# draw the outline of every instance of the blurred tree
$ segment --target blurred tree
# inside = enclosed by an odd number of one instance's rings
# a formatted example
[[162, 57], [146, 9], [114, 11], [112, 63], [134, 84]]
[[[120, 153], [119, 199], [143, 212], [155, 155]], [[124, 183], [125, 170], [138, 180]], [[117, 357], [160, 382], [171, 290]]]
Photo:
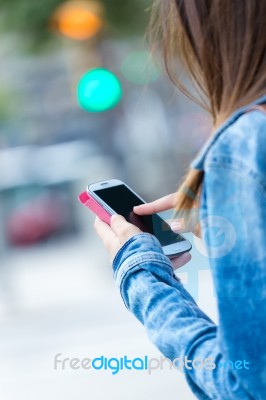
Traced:
[[[50, 28], [50, 23], [51, 17], [58, 5], [64, 3], [64, 0], [0, 0], [0, 13], [2, 21], [1, 26], [6, 30], [13, 32], [17, 32], [24, 35], [29, 38], [34, 42], [39, 45], [51, 37], [52, 32]], [[99, 0], [105, 9], [106, 21], [105, 33], [107, 31], [109, 36], [118, 36], [128, 34], [132, 34], [144, 32], [148, 17], [148, 9], [153, 0]]]

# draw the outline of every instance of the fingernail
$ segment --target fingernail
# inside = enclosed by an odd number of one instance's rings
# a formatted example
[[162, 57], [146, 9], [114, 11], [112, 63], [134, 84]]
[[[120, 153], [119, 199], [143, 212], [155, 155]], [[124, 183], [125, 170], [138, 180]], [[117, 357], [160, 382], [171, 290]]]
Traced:
[[174, 232], [179, 231], [181, 230], [182, 226], [180, 222], [172, 222], [170, 226], [171, 228]]
[[122, 215], [118, 214], [113, 214], [111, 217], [111, 221], [112, 221], [117, 218], [121, 218], [122, 217], [123, 219]]

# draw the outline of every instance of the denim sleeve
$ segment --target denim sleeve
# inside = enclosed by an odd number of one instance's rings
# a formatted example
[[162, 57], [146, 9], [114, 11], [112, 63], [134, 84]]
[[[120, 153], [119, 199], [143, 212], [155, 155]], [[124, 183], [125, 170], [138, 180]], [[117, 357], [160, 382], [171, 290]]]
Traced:
[[[113, 262], [114, 275], [125, 305], [138, 319], [145, 327], [149, 338], [162, 353], [166, 357], [172, 360], [178, 358], [192, 360], [196, 358], [202, 360], [210, 359], [217, 365], [228, 355], [220, 340], [216, 326], [212, 321], [197, 305], [193, 298], [184, 288], [179, 279], [175, 276], [169, 259], [164, 255], [159, 241], [153, 236], [146, 233], [142, 233], [134, 236], [126, 242], [117, 254]], [[208, 369], [184, 368], [184, 372], [189, 385], [196, 396], [200, 399], [246, 400], [251, 398], [244, 389], [240, 387], [234, 374], [223, 368]]]

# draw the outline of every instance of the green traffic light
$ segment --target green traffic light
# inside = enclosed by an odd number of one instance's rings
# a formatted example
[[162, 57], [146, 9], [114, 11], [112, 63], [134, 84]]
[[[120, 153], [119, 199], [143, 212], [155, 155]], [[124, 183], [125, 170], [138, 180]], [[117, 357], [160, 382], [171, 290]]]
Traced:
[[117, 77], [111, 72], [105, 69], [101, 68], [97, 68], [89, 71], [84, 75], [81, 78], [78, 84], [77, 90], [77, 94], [78, 102], [81, 107], [87, 111], [92, 112], [100, 112], [108, 110], [114, 107], [118, 104], [122, 97], [122, 90], [121, 85]]

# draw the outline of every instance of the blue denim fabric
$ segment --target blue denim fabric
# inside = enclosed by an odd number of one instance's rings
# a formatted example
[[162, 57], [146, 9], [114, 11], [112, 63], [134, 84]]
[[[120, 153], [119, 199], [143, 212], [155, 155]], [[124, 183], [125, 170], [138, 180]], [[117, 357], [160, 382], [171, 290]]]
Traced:
[[[165, 356], [172, 360], [176, 358], [201, 359], [211, 358], [216, 365], [225, 361], [245, 360], [249, 362], [249, 369], [244, 368], [184, 369], [184, 373], [191, 388], [199, 399], [243, 400], [253, 399], [258, 400], [266, 400], [266, 209], [266, 114], [257, 110], [245, 113], [249, 105], [238, 110], [217, 130], [191, 165], [194, 168], [204, 170], [204, 180], [201, 195], [200, 222], [212, 272], [217, 296], [219, 316], [219, 327], [214, 323], [199, 307], [174, 274], [170, 260], [164, 255], [159, 241], [150, 234], [140, 233], [128, 240], [118, 252], [113, 262], [114, 275], [125, 305], [145, 327], [149, 338]], [[223, 233], [223, 245], [217, 245], [217, 230]], [[251, 104], [266, 103], [266, 95], [258, 99]]]

